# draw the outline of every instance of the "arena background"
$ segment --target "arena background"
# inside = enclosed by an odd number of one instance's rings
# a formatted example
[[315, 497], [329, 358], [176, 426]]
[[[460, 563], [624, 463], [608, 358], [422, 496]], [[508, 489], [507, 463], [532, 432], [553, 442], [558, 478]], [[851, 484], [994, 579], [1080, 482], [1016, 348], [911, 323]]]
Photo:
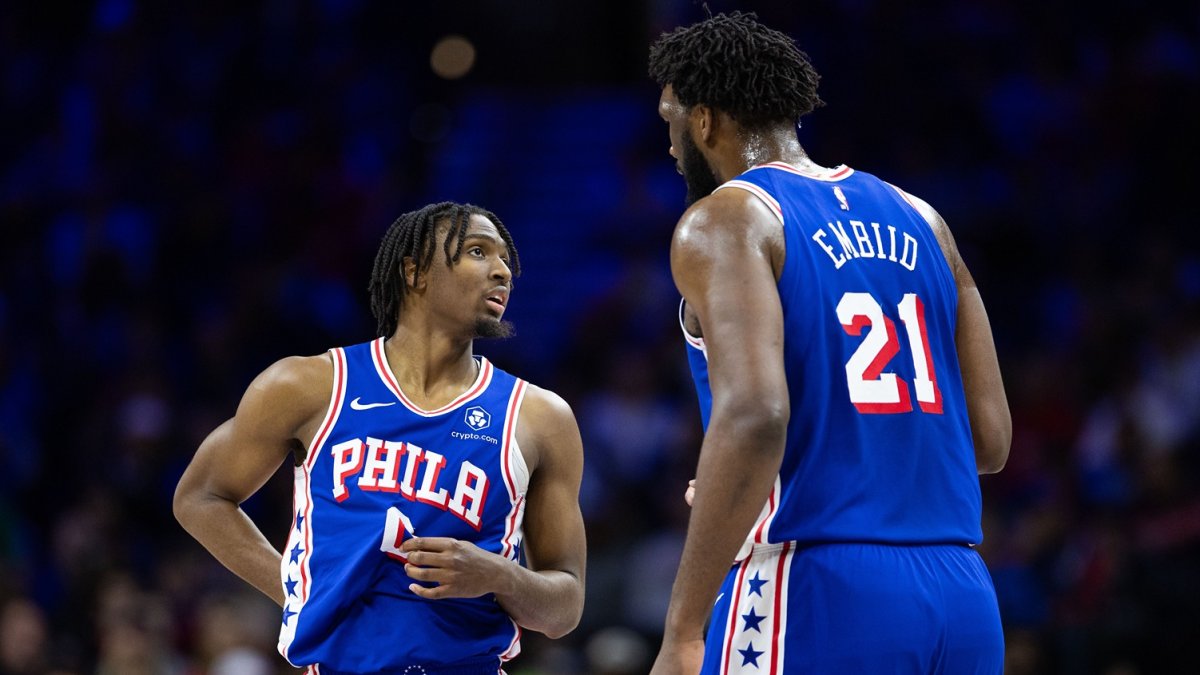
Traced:
[[[681, 497], [701, 440], [665, 252], [684, 198], [645, 66], [648, 45], [660, 32], [705, 16], [692, 0], [559, 3], [491, 0], [425, 3], [342, 0], [180, 3], [102, 2], [4, 3], [0, 10], [0, 232], [0, 673], [254, 675], [289, 671], [273, 652], [278, 610], [220, 567], [178, 527], [169, 510], [174, 482], [204, 434], [230, 415], [249, 380], [274, 360], [373, 337], [365, 287], [374, 251], [386, 226], [402, 211], [442, 198], [478, 203], [500, 214], [516, 238], [525, 269], [510, 307], [518, 337], [477, 346], [497, 363], [560, 393], [574, 406], [584, 435], [587, 465], [582, 497], [590, 543], [587, 607], [579, 629], [556, 643], [529, 634], [512, 674], [644, 674], [654, 649], [687, 518]], [[804, 120], [800, 138], [816, 162], [873, 172], [932, 202], [950, 222], [991, 313], [1014, 419], [1013, 454], [1003, 474], [984, 477], [986, 556], [997, 585], [1007, 632], [1009, 673], [1194, 673], [1200, 633], [1200, 249], [1196, 159], [1200, 153], [1200, 4], [1114, 0], [1102, 3], [712, 0], [712, 10], [749, 9], [795, 37], [821, 73], [825, 107]], [[291, 481], [283, 472], [245, 506], [275, 543], [286, 534]]]

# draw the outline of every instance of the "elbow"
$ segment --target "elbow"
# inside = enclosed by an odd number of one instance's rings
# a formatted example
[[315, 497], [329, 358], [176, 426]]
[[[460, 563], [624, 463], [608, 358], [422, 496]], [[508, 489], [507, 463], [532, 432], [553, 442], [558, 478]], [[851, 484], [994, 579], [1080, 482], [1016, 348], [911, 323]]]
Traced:
[[542, 627], [540, 632], [550, 639], [559, 639], [569, 634], [577, 628], [582, 618], [583, 600], [583, 593], [581, 588], [577, 600], [566, 614], [558, 620]]
[[766, 402], [773, 399], [766, 397], [736, 396], [731, 398], [729, 405], [714, 408], [709, 428], [709, 434], [723, 427], [732, 437], [748, 440], [748, 447], [757, 448], [765, 452], [773, 452], [782, 456], [785, 445], [790, 413], [785, 397], [776, 400], [782, 400], [783, 404], [773, 405]]
[[977, 464], [977, 473], [981, 475], [999, 473], [1006, 465], [1009, 453], [1009, 446], [1005, 444], [1003, 445], [998, 445], [994, 448], [981, 452], [977, 450], [976, 456]]
[[172, 511], [177, 522], [186, 529], [186, 522], [188, 510], [188, 500], [187, 495], [183, 490], [181, 485], [176, 488], [173, 498], [172, 505]]
[[970, 422], [978, 474], [991, 474], [1000, 472], [1006, 464], [1009, 455], [1012, 439], [1012, 419], [1006, 400], [1001, 396], [991, 399], [985, 404], [976, 405], [971, 411]]
[[1006, 465], [1010, 453], [1012, 434], [1011, 422], [1000, 425], [990, 433], [975, 437], [975, 452], [978, 474], [992, 474], [1000, 472]]
[[177, 485], [172, 502], [172, 513], [178, 523], [187, 531], [191, 531], [190, 525], [194, 522], [199, 504], [196, 493], [185, 485], [183, 480]]
[[542, 633], [550, 639], [559, 639], [569, 634], [578, 626], [579, 618], [571, 622], [549, 627]]

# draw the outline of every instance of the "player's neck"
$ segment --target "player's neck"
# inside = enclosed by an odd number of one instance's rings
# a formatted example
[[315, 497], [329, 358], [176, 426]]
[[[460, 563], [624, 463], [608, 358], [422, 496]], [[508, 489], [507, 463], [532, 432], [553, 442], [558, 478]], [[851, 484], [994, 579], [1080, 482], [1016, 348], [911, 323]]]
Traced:
[[473, 356], [473, 340], [466, 338], [456, 338], [440, 332], [415, 329], [402, 323], [384, 345], [388, 363], [402, 390], [419, 405], [428, 409], [437, 408], [455, 398], [474, 382], [478, 374], [478, 363]]
[[799, 142], [794, 128], [781, 128], [753, 131], [739, 130], [736, 140], [731, 144], [717, 168], [723, 182], [739, 175], [752, 167], [775, 162], [804, 165], [812, 163]]

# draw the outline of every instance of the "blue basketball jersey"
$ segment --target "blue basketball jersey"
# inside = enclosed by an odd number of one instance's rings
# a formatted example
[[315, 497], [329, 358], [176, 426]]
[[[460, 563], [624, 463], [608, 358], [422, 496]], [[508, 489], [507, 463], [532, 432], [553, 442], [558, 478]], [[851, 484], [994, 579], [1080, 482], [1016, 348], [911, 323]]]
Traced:
[[[743, 560], [752, 545], [784, 542], [977, 543], [981, 540], [981, 498], [956, 346], [957, 286], [932, 229], [901, 190], [870, 175], [843, 167], [814, 173], [779, 162], [753, 168], [717, 189], [743, 189], [757, 196], [782, 222], [787, 256], [778, 284], [784, 317], [784, 356], [791, 411], [784, 457], [771, 494], [738, 557]], [[689, 359], [706, 428], [712, 401], [703, 339], [686, 333]]]
[[526, 384], [478, 356], [479, 377], [467, 391], [436, 411], [422, 410], [406, 397], [392, 374], [381, 338], [368, 343], [330, 350], [335, 379], [330, 405], [303, 464], [295, 468], [294, 521], [280, 567], [286, 598], [278, 647], [281, 654], [293, 665], [321, 664], [315, 672], [370, 672], [418, 667], [455, 666], [454, 672], [498, 672], [501, 662], [519, 654], [520, 629], [490, 594], [479, 598], [427, 600], [411, 593], [399, 545], [412, 536], [450, 537], [473, 542], [485, 550], [519, 561], [522, 539], [522, 523], [529, 473], [515, 439], [515, 428]]

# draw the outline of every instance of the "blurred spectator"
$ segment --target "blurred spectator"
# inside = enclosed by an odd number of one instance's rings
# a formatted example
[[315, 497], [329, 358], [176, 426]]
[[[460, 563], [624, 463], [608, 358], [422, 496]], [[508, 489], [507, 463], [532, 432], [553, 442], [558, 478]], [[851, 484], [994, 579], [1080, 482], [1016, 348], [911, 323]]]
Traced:
[[49, 642], [48, 628], [46, 618], [40, 607], [27, 598], [18, 597], [10, 599], [0, 607], [0, 673], [7, 675], [33, 675], [46, 672], [49, 664], [48, 654]]

